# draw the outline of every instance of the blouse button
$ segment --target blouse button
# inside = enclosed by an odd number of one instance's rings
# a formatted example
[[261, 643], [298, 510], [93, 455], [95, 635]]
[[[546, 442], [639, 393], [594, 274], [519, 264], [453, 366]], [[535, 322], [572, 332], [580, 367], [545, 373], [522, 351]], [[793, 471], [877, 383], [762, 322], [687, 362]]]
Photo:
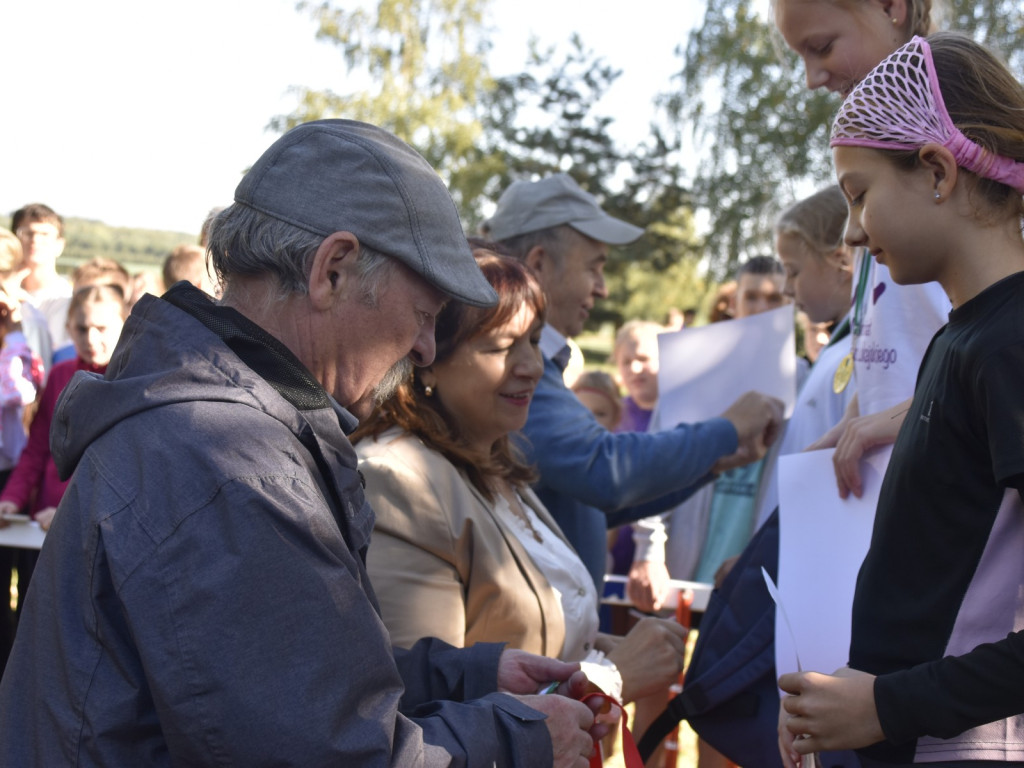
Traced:
[[582, 597], [586, 595], [586, 590], [582, 587], [578, 589], [578, 595]]
[[585, 642], [583, 647], [585, 651], [589, 651], [590, 649], [590, 644], [588, 641], [586, 644]]

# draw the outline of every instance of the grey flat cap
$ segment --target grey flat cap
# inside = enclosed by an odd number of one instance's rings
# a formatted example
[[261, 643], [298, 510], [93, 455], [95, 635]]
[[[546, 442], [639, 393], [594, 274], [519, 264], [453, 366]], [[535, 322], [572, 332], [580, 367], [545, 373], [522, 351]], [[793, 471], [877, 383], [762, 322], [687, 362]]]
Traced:
[[321, 236], [347, 230], [372, 249], [400, 260], [444, 294], [477, 307], [496, 304], [497, 296], [476, 265], [451, 196], [438, 175], [416, 151], [389, 132], [369, 124], [347, 120], [324, 120], [300, 124], [281, 137], [260, 157], [235, 190], [235, 200], [265, 214]]

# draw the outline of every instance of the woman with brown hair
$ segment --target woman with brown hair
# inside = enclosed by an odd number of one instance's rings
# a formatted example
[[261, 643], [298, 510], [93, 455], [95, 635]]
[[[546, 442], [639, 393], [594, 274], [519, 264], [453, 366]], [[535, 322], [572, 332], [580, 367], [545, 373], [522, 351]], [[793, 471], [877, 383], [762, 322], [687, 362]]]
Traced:
[[682, 668], [684, 648], [683, 629], [673, 622], [646, 618], [625, 639], [598, 635], [597, 596], [586, 568], [529, 485], [535, 472], [523, 463], [510, 436], [524, 425], [532, 395], [543, 368], [538, 342], [545, 317], [544, 293], [529, 269], [515, 260], [477, 249], [477, 262], [500, 298], [496, 307], [482, 309], [452, 303], [436, 319], [437, 356], [431, 366], [417, 369], [353, 436], [376, 522], [366, 564], [394, 645], [407, 647], [423, 636], [435, 636], [460, 647], [482, 641], [506, 641], [513, 647], [567, 660], [593, 662], [584, 669], [607, 692], [629, 701], [667, 688]]

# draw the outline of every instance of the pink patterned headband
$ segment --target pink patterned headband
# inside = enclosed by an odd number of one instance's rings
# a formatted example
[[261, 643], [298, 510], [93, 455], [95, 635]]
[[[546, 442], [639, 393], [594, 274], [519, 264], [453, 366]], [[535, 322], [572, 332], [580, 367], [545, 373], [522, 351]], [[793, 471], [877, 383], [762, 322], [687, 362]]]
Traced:
[[842, 105], [832, 127], [830, 146], [855, 146], [889, 150], [895, 149], [916, 150], [928, 143], [938, 143], [950, 150], [958, 165], [978, 175], [1004, 184], [1024, 195], [1024, 163], [990, 152], [969, 139], [955, 126], [944, 105], [929, 45], [923, 37], [916, 37], [882, 61], [857, 85]]

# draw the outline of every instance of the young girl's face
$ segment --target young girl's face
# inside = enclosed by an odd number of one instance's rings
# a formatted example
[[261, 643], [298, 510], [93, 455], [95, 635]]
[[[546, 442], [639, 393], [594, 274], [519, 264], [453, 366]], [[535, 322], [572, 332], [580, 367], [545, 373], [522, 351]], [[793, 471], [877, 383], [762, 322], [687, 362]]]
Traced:
[[904, 34], [906, 8], [901, 0], [775, 0], [775, 23], [786, 44], [804, 61], [808, 89], [825, 88], [846, 97], [855, 85], [869, 73], [872, 68], [906, 41]]
[[658, 385], [657, 376], [659, 368], [659, 352], [657, 334], [652, 331], [640, 331], [627, 338], [614, 353], [615, 360], [620, 381], [634, 401], [643, 408], [649, 409], [653, 408], [658, 398]]
[[842, 319], [850, 304], [851, 275], [845, 263], [846, 250], [842, 249], [826, 254], [816, 253], [804, 239], [792, 232], [781, 232], [776, 237], [776, 247], [777, 253], [786, 270], [785, 295], [791, 298], [813, 323], [829, 323]]
[[949, 250], [951, 233], [948, 208], [935, 204], [934, 176], [925, 168], [901, 170], [881, 151], [865, 147], [838, 146], [833, 149], [833, 158], [839, 184], [848, 202], [850, 212], [844, 241], [851, 247], [865, 247], [878, 262], [888, 267], [892, 279], [898, 284], [917, 284], [938, 280], [943, 283], [944, 264]]
[[588, 389], [582, 389], [574, 393], [578, 398], [592, 413], [597, 421], [609, 431], [614, 430], [619, 421], [619, 412], [615, 404], [604, 394]]
[[83, 304], [68, 321], [68, 330], [78, 356], [90, 365], [103, 366], [109, 363], [124, 323], [121, 304], [115, 301], [102, 301]]

